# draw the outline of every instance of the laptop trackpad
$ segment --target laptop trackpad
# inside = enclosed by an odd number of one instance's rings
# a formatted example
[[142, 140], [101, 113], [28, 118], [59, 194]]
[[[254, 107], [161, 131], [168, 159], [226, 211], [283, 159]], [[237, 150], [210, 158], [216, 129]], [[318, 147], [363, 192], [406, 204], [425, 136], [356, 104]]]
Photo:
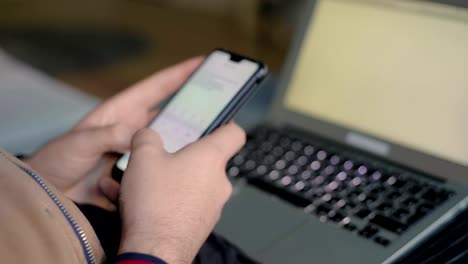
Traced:
[[275, 241], [284, 237], [304, 224], [310, 219], [302, 210], [259, 190], [249, 186], [235, 187], [233, 195], [223, 211], [223, 214], [215, 230], [244, 251], [252, 257], [261, 256], [263, 251]]

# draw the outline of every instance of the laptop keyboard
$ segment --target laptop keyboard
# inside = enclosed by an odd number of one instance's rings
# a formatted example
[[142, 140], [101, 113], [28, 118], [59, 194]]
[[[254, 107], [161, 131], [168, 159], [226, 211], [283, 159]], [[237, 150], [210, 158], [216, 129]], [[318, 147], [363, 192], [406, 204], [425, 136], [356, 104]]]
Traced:
[[354, 232], [363, 238], [370, 239], [383, 246], [387, 246], [410, 227], [449, 198], [454, 192], [440, 187], [437, 181], [423, 180], [411, 172], [376, 160], [320, 140], [302, 136], [291, 131], [286, 134], [272, 128], [260, 127], [251, 134], [245, 146], [228, 164], [227, 172], [230, 177], [246, 177], [248, 183], [302, 208], [322, 221], [337, 224], [347, 231]]

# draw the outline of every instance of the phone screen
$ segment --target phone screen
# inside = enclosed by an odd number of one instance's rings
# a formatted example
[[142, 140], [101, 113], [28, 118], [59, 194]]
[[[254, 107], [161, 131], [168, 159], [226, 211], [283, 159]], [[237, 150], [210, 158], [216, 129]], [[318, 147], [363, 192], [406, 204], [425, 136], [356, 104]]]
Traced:
[[[163, 109], [161, 112], [149, 126], [151, 128], [160, 134], [166, 151], [172, 153], [199, 139], [236, 95], [259, 69], [260, 65], [256, 62], [245, 59], [237, 61], [231, 60], [230, 53], [217, 50], [209, 54], [204, 62], [189, 79]], [[122, 171], [126, 169], [129, 158], [129, 153], [125, 153], [118, 161], [116, 165]]]

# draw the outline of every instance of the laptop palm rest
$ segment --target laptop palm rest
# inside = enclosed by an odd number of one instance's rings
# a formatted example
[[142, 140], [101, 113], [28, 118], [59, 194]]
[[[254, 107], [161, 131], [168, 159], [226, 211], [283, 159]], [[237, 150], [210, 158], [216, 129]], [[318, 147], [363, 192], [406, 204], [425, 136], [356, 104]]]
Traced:
[[262, 252], [264, 252], [277, 241], [283, 239], [289, 234], [303, 225], [310, 219], [302, 210], [259, 190], [249, 186], [235, 186], [233, 195], [223, 211], [222, 216], [214, 232], [217, 232], [239, 247], [246, 253], [254, 258], [261, 259]]
[[278, 264], [283, 263], [297, 264], [308, 263], [358, 263], [362, 264], [373, 263], [381, 263], [392, 254], [392, 250], [381, 246], [369, 240], [361, 239], [357, 240], [357, 234], [346, 231], [339, 227], [334, 225], [320, 222], [320, 220], [311, 216], [308, 223], [302, 226], [274, 245], [268, 251], [261, 256], [264, 263]]

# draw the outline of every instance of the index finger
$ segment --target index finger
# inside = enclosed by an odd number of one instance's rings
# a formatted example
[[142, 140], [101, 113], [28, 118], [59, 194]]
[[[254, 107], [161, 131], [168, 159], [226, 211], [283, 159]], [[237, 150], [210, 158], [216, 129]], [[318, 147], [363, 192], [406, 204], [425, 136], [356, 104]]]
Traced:
[[201, 63], [204, 57], [198, 56], [187, 60], [158, 72], [143, 80], [135, 84], [120, 94], [118, 95], [119, 99], [136, 104], [144, 108], [150, 109], [175, 92], [189, 77]]
[[212, 151], [214, 151], [222, 156], [223, 160], [227, 161], [238, 152], [245, 143], [246, 139], [246, 135], [244, 130], [234, 122], [229, 122], [229, 123], [216, 129], [214, 132], [204, 137], [194, 144], [194, 148], [200, 147], [204, 148], [205, 151], [207, 147]]

